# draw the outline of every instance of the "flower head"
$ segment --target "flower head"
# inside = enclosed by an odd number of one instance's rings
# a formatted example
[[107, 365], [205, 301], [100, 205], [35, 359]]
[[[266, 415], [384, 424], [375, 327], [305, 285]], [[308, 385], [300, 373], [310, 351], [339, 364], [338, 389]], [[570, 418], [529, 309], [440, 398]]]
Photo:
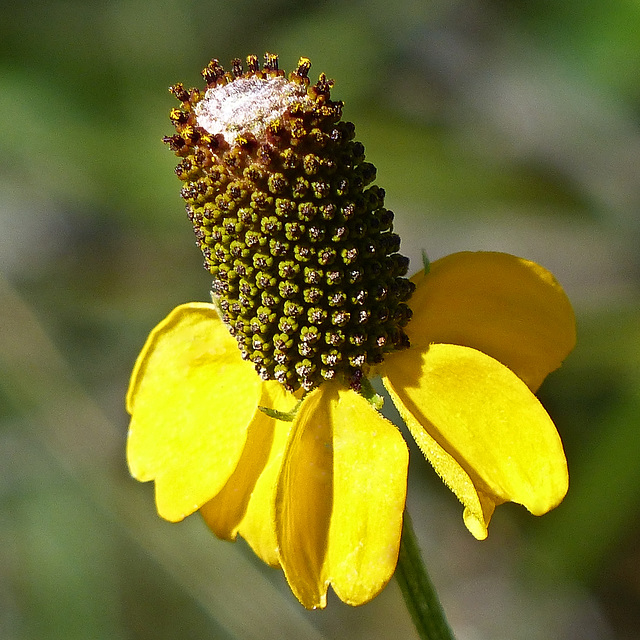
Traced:
[[185, 184], [182, 193], [213, 283], [213, 304], [191, 303], [176, 308], [152, 332], [135, 365], [126, 403], [132, 417], [128, 441], [128, 460], [132, 474], [140, 480], [155, 480], [157, 509], [164, 518], [175, 522], [198, 510], [218, 537], [232, 540], [240, 533], [267, 564], [281, 567], [295, 595], [306, 608], [324, 607], [329, 583], [343, 601], [356, 605], [372, 599], [391, 578], [397, 560], [406, 490], [408, 450], [399, 430], [377, 411], [383, 400], [372, 391], [368, 377], [378, 374], [423, 453], [464, 506], [464, 522], [475, 538], [484, 539], [495, 506], [507, 501], [519, 502], [537, 516], [555, 507], [567, 493], [568, 477], [562, 445], [553, 423], [533, 393], [548, 373], [558, 368], [575, 343], [575, 324], [569, 300], [551, 274], [535, 263], [499, 253], [458, 253], [434, 262], [429, 270], [406, 280], [407, 260], [398, 254], [399, 238], [391, 229], [393, 215], [383, 205], [384, 191], [371, 183], [375, 175], [351, 124], [341, 121], [341, 103], [330, 100], [330, 83], [324, 75], [311, 87], [305, 58], [287, 80], [269, 53], [262, 69], [251, 55], [246, 73], [237, 60], [230, 75], [214, 60], [204, 70], [207, 92], [172, 87], [183, 106], [170, 114], [178, 132], [165, 140], [181, 159], [176, 171]]

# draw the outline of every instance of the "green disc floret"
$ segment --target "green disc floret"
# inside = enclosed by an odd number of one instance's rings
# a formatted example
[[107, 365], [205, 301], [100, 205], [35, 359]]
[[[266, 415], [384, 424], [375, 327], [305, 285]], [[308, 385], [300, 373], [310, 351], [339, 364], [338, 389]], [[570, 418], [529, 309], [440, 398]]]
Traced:
[[213, 276], [212, 293], [230, 333], [235, 337], [243, 357], [252, 362], [262, 379], [276, 379], [288, 390], [311, 389], [336, 376], [358, 390], [370, 366], [380, 363], [388, 352], [409, 347], [404, 328], [412, 315], [407, 303], [415, 287], [406, 277], [408, 260], [399, 254], [400, 239], [392, 230], [393, 213], [384, 207], [384, 190], [372, 184], [376, 168], [365, 160], [363, 145], [354, 140], [355, 125], [341, 120], [342, 103], [330, 99], [331, 82], [322, 73], [314, 86], [308, 79], [310, 62], [303, 57], [288, 78], [278, 67], [277, 55], [267, 54], [262, 69], [256, 56], [247, 57], [247, 71], [236, 58], [229, 73], [214, 59], [203, 70], [207, 90], [188, 89], [177, 83], [170, 89], [182, 104], [169, 114], [177, 133], [163, 139], [181, 159], [175, 171], [184, 184], [181, 193], [208, 271]]

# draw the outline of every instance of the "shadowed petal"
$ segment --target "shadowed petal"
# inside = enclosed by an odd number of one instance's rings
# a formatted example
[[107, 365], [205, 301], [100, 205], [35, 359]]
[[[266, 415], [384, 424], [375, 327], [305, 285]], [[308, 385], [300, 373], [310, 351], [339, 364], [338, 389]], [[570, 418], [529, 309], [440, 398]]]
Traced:
[[386, 362], [384, 383], [416, 441], [443, 480], [465, 505], [465, 524], [478, 539], [485, 538], [488, 523], [495, 506], [507, 501], [519, 502], [535, 515], [540, 515], [557, 506], [567, 492], [568, 482], [566, 463], [561, 442], [554, 425], [543, 407], [523, 382], [510, 370], [485, 354], [467, 347], [444, 344], [433, 344], [424, 352], [408, 350], [391, 358]]
[[369, 402], [353, 391], [342, 388], [328, 398], [334, 429], [333, 461], [334, 471], [334, 501], [329, 538], [329, 552], [328, 557], [332, 587], [341, 600], [351, 605], [358, 605], [368, 602], [378, 594], [393, 575], [397, 562], [406, 492], [408, 457], [407, 447], [398, 429], [370, 406]]
[[[269, 418], [271, 440], [267, 461], [253, 489], [246, 513], [237, 531], [249, 544], [257, 555], [266, 563], [272, 566], [279, 566], [278, 549], [275, 526], [275, 503], [277, 486], [285, 448], [293, 423]], [[261, 398], [260, 405], [286, 412], [293, 409], [298, 400], [292, 394], [285, 392], [281, 384], [273, 381], [264, 383], [266, 395]], [[260, 410], [261, 415], [267, 416]]]
[[220, 491], [237, 465], [244, 447], [248, 428], [258, 403], [261, 382], [251, 365], [241, 359], [236, 343], [218, 317], [213, 304], [192, 303], [177, 307], [151, 333], [135, 365], [127, 397], [127, 409], [132, 415], [127, 444], [127, 458], [132, 475], [140, 480], [155, 480], [156, 501], [159, 514], [170, 521], [178, 521], [195, 511]]
[[326, 396], [327, 385], [323, 385], [307, 396], [299, 409], [284, 456], [284, 461], [278, 484], [276, 504], [276, 529], [282, 567], [293, 592], [301, 603], [309, 609], [326, 606], [326, 594], [329, 582], [329, 573], [326, 561], [330, 521], [333, 504], [333, 451], [331, 417]]
[[[278, 476], [287, 439], [293, 423], [276, 420], [257, 408], [254, 417], [250, 424], [245, 447], [237, 467], [220, 493], [202, 507], [200, 511], [208, 525], [217, 536], [224, 539], [233, 540], [239, 532], [264, 562], [272, 566], [279, 566], [275, 528], [275, 498]], [[262, 393], [259, 405], [285, 412], [292, 410], [297, 402], [296, 397], [285, 391], [281, 384], [272, 381], [262, 383]]]
[[[244, 522], [251, 499], [254, 503], [251, 516], [253, 522], [250, 538], [257, 538], [254, 542], [259, 547], [270, 548], [269, 559], [277, 564], [274, 509], [276, 478], [291, 423], [278, 422], [256, 407], [254, 416], [249, 426], [245, 446], [237, 466], [220, 492], [203, 506], [200, 511], [208, 525], [220, 539], [234, 540], [243, 521], [244, 535], [247, 539], [247, 526]], [[262, 382], [262, 390], [259, 405], [290, 411], [297, 399], [291, 394], [287, 394], [278, 382]], [[270, 477], [265, 486], [265, 473]], [[255, 501], [256, 491], [261, 496]], [[255, 486], [260, 481], [260, 487]]]
[[575, 319], [571, 305], [563, 290], [550, 272], [535, 263], [508, 254], [489, 252], [463, 252], [453, 254], [432, 263], [428, 274], [418, 273], [411, 279], [418, 286], [410, 302], [414, 315], [406, 330], [413, 348], [425, 348], [433, 342], [469, 346], [491, 356], [509, 367], [535, 391], [550, 372], [558, 368], [575, 344]]

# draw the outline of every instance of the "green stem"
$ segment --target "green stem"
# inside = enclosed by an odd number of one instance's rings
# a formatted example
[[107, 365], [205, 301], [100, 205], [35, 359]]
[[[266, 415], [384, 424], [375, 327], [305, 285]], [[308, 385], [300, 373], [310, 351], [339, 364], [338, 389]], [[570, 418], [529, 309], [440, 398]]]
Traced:
[[408, 512], [405, 510], [398, 563], [395, 573], [396, 578], [402, 592], [405, 602], [419, 636], [423, 640], [456, 640], [449, 626], [435, 589], [427, 573]]

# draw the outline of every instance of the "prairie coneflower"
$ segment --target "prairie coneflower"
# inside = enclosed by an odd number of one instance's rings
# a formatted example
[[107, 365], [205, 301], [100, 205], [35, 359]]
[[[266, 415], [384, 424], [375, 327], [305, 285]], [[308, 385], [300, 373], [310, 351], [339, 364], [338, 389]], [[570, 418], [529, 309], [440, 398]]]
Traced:
[[199, 510], [217, 537], [232, 540], [240, 533], [264, 562], [282, 568], [294, 594], [306, 608], [324, 607], [329, 583], [343, 601], [357, 606], [374, 598], [388, 582], [396, 567], [406, 494], [408, 450], [400, 431], [378, 411], [383, 403], [368, 381], [378, 375], [423, 453], [464, 506], [464, 522], [475, 538], [484, 539], [495, 506], [513, 500], [539, 516], [556, 506], [565, 495], [569, 481], [562, 444], [551, 419], [534, 395], [545, 376], [559, 366], [576, 342], [572, 306], [551, 273], [533, 262], [501, 253], [459, 253], [443, 258], [408, 280], [408, 260], [398, 253], [401, 239], [392, 230], [393, 213], [384, 207], [384, 191], [373, 184], [376, 169], [364, 159], [364, 145], [354, 140], [354, 125], [341, 120], [342, 103], [330, 99], [331, 82], [322, 74], [315, 85], [308, 80], [309, 61], [303, 58], [288, 78], [278, 67], [277, 57], [267, 54], [263, 67], [250, 55], [245, 69], [237, 59], [228, 74], [215, 59], [203, 70], [207, 90], [171, 87], [182, 106], [170, 112], [177, 132], [164, 140], [181, 159], [175, 171], [184, 184], [181, 192], [212, 279], [212, 303], [190, 303], [177, 307], [151, 333], [135, 365], [126, 402], [131, 418], [127, 453], [131, 473], [141, 481], [154, 480], [158, 513], [173, 522]]

